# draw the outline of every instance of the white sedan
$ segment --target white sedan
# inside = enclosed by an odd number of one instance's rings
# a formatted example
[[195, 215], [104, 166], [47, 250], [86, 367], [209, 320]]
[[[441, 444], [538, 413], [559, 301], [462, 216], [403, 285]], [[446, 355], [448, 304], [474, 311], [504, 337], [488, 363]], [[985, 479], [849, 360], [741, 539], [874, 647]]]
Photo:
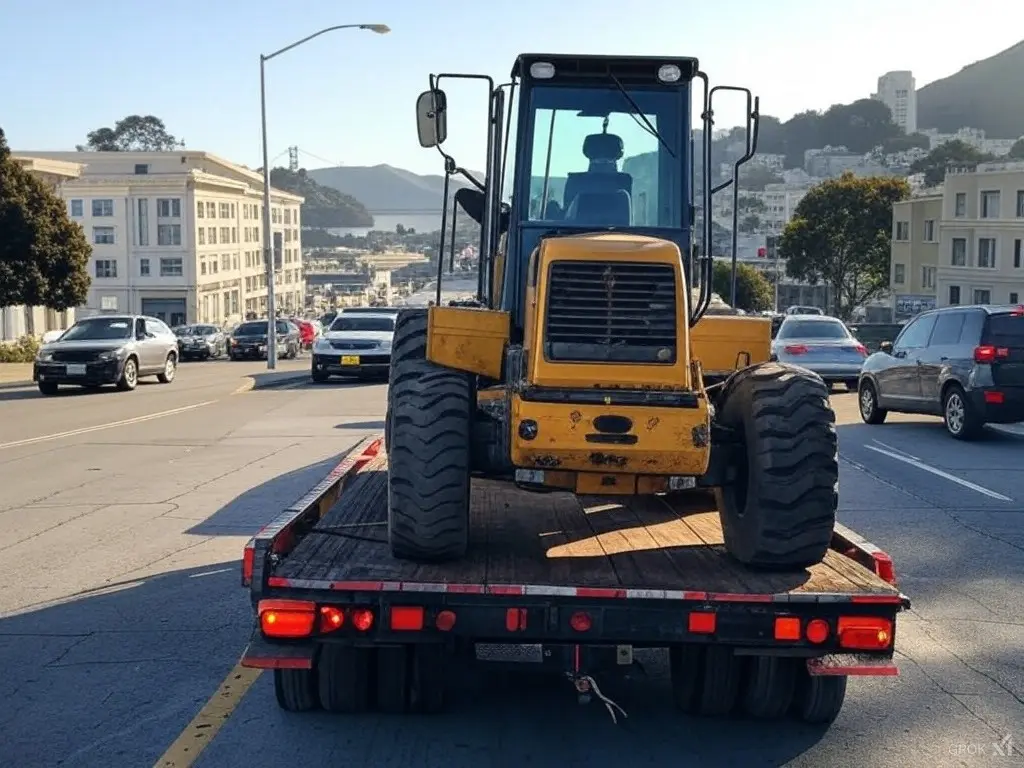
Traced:
[[390, 368], [392, 342], [395, 329], [396, 316], [391, 313], [351, 313], [341, 312], [326, 331], [316, 341], [313, 348], [311, 374], [314, 382], [325, 382], [332, 376], [387, 376]]

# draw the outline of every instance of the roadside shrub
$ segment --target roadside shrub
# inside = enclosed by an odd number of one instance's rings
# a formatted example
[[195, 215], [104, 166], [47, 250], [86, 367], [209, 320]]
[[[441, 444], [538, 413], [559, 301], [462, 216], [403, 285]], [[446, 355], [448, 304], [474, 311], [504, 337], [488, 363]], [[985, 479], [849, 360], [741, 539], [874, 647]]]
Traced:
[[0, 363], [32, 363], [38, 353], [41, 343], [39, 338], [32, 336], [23, 336], [15, 342], [0, 342]]

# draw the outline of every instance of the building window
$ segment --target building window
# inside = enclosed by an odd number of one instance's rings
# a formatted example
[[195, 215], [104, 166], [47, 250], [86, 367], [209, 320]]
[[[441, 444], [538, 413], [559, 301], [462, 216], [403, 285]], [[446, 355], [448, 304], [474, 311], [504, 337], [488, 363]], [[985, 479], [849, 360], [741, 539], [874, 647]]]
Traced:
[[72, 199], [70, 202], [70, 215], [73, 217], [83, 217], [84, 213], [83, 200], [79, 199]]
[[894, 284], [902, 285], [905, 281], [905, 265], [899, 263], [894, 265]]
[[219, 236], [221, 244], [226, 244], [230, 243], [230, 227], [221, 227]]
[[216, 204], [213, 202], [206, 202], [207, 218], [216, 218]]
[[967, 240], [964, 238], [952, 238], [951, 265], [957, 267], [963, 267], [967, 265]]
[[966, 193], [956, 193], [955, 200], [954, 213], [955, 217], [965, 217], [967, 212], [967, 200]]
[[1017, 292], [1009, 292], [1009, 304], [1018, 304], [1019, 302], [1018, 300], [1019, 296]]
[[926, 242], [935, 242], [935, 220], [925, 220], [924, 225], [923, 240]]
[[144, 198], [140, 198], [137, 202], [138, 216], [137, 232], [138, 244], [141, 246], [149, 246], [148, 203], [148, 199]]
[[181, 246], [181, 224], [160, 224], [158, 227], [158, 245], [163, 246]]
[[200, 202], [196, 202], [196, 215], [197, 219], [201, 219], [205, 217], [205, 208], [204, 203]]
[[206, 240], [205, 236], [206, 234], [205, 228], [200, 227], [197, 232], [197, 245], [204, 245]]
[[961, 296], [961, 291], [960, 286], [950, 285], [948, 291], [949, 301], [949, 305], [954, 306], [960, 304]]
[[996, 265], [996, 242], [995, 238], [979, 238], [978, 243], [978, 251], [977, 266], [980, 268], [994, 269]]
[[180, 199], [175, 199], [161, 198], [157, 200], [157, 212], [158, 218], [180, 218], [181, 214], [181, 203]]
[[117, 264], [116, 260], [99, 259], [95, 261], [95, 278], [117, 278]]
[[238, 242], [237, 235], [237, 227], [232, 227], [231, 230], [231, 241], [232, 243], [236, 243]]
[[909, 240], [909, 222], [903, 221], [898, 221], [896, 224], [896, 232], [895, 239], [898, 241], [905, 241]]
[[1020, 218], [1024, 218], [1024, 190], [1018, 190], [1016, 193], [1016, 204], [1015, 209], [1016, 217]]
[[934, 290], [936, 286], [936, 267], [928, 266], [922, 266], [921, 278], [922, 288]]
[[179, 277], [183, 275], [183, 260], [179, 257], [173, 258], [160, 258], [160, 275], [163, 277]]
[[150, 268], [150, 258], [140, 258], [139, 265], [139, 272], [140, 276], [147, 277], [151, 275]]
[[1020, 268], [1022, 260], [1022, 243], [1024, 243], [1021, 239], [1016, 239], [1014, 242], [1014, 248], [1013, 263], [1015, 268]]
[[973, 304], [982, 305], [986, 305], [991, 303], [991, 291], [987, 289], [973, 289]]
[[98, 245], [115, 244], [115, 232], [114, 227], [99, 226], [101, 227], [93, 227], [93, 243]]
[[213, 245], [217, 244], [217, 229], [214, 227], [208, 227], [208, 244]]
[[230, 218], [230, 204], [226, 203], [219, 203], [219, 218]]
[[92, 202], [92, 217], [112, 217], [114, 214], [114, 207], [112, 199], [94, 199]]
[[1000, 193], [997, 191], [983, 191], [981, 194], [980, 218], [999, 218], [1000, 210]]

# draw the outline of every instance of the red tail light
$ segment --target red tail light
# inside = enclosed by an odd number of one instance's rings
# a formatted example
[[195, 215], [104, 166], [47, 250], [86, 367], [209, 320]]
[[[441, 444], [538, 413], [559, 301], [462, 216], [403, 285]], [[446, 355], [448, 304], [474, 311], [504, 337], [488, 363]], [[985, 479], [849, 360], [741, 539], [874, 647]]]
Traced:
[[1009, 349], [1005, 347], [997, 347], [990, 345], [983, 345], [975, 348], [973, 356], [976, 363], [991, 363], [1001, 358], [1007, 358], [1009, 355]]
[[344, 624], [344, 614], [341, 609], [331, 606], [322, 606], [320, 610], [319, 629], [320, 633], [327, 633], [341, 628]]
[[788, 345], [784, 347], [786, 353], [794, 355], [802, 355], [808, 353], [809, 349], [806, 345]]
[[868, 350], [863, 344], [857, 343], [854, 348], [864, 357], [868, 356]]
[[870, 617], [840, 617], [838, 624], [839, 643], [841, 648], [849, 650], [885, 650], [892, 644], [892, 622], [886, 619]]

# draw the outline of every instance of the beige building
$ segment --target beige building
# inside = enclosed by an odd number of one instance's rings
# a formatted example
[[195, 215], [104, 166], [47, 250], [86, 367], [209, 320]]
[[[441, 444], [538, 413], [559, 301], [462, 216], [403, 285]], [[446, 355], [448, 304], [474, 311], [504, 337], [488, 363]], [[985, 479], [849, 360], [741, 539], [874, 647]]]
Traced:
[[[243, 319], [247, 312], [262, 316], [267, 309], [267, 285], [262, 242], [262, 175], [206, 152], [184, 150], [171, 152], [37, 152], [32, 156], [82, 164], [81, 176], [61, 186], [71, 218], [82, 225], [93, 248], [89, 297], [80, 314], [103, 312], [139, 312], [158, 317], [172, 325], [188, 322], [230, 323]], [[303, 198], [276, 189], [272, 191], [271, 223], [273, 232], [281, 235], [281, 268], [276, 275], [277, 305], [283, 312], [302, 310], [305, 294], [302, 264], [300, 209]]]
[[943, 205], [942, 194], [907, 199], [894, 205], [891, 253], [890, 291], [894, 316], [897, 321], [911, 317], [921, 311], [934, 307], [936, 303], [937, 268], [940, 243], [939, 239]]
[[[13, 341], [25, 335], [41, 335], [47, 331], [62, 330], [74, 322], [74, 310], [59, 312], [41, 307], [30, 307], [19, 306], [0, 308], [0, 341]], [[45, 182], [58, 194], [62, 194], [61, 189], [68, 181], [78, 178], [83, 168], [77, 163], [14, 154], [13, 161]]]

